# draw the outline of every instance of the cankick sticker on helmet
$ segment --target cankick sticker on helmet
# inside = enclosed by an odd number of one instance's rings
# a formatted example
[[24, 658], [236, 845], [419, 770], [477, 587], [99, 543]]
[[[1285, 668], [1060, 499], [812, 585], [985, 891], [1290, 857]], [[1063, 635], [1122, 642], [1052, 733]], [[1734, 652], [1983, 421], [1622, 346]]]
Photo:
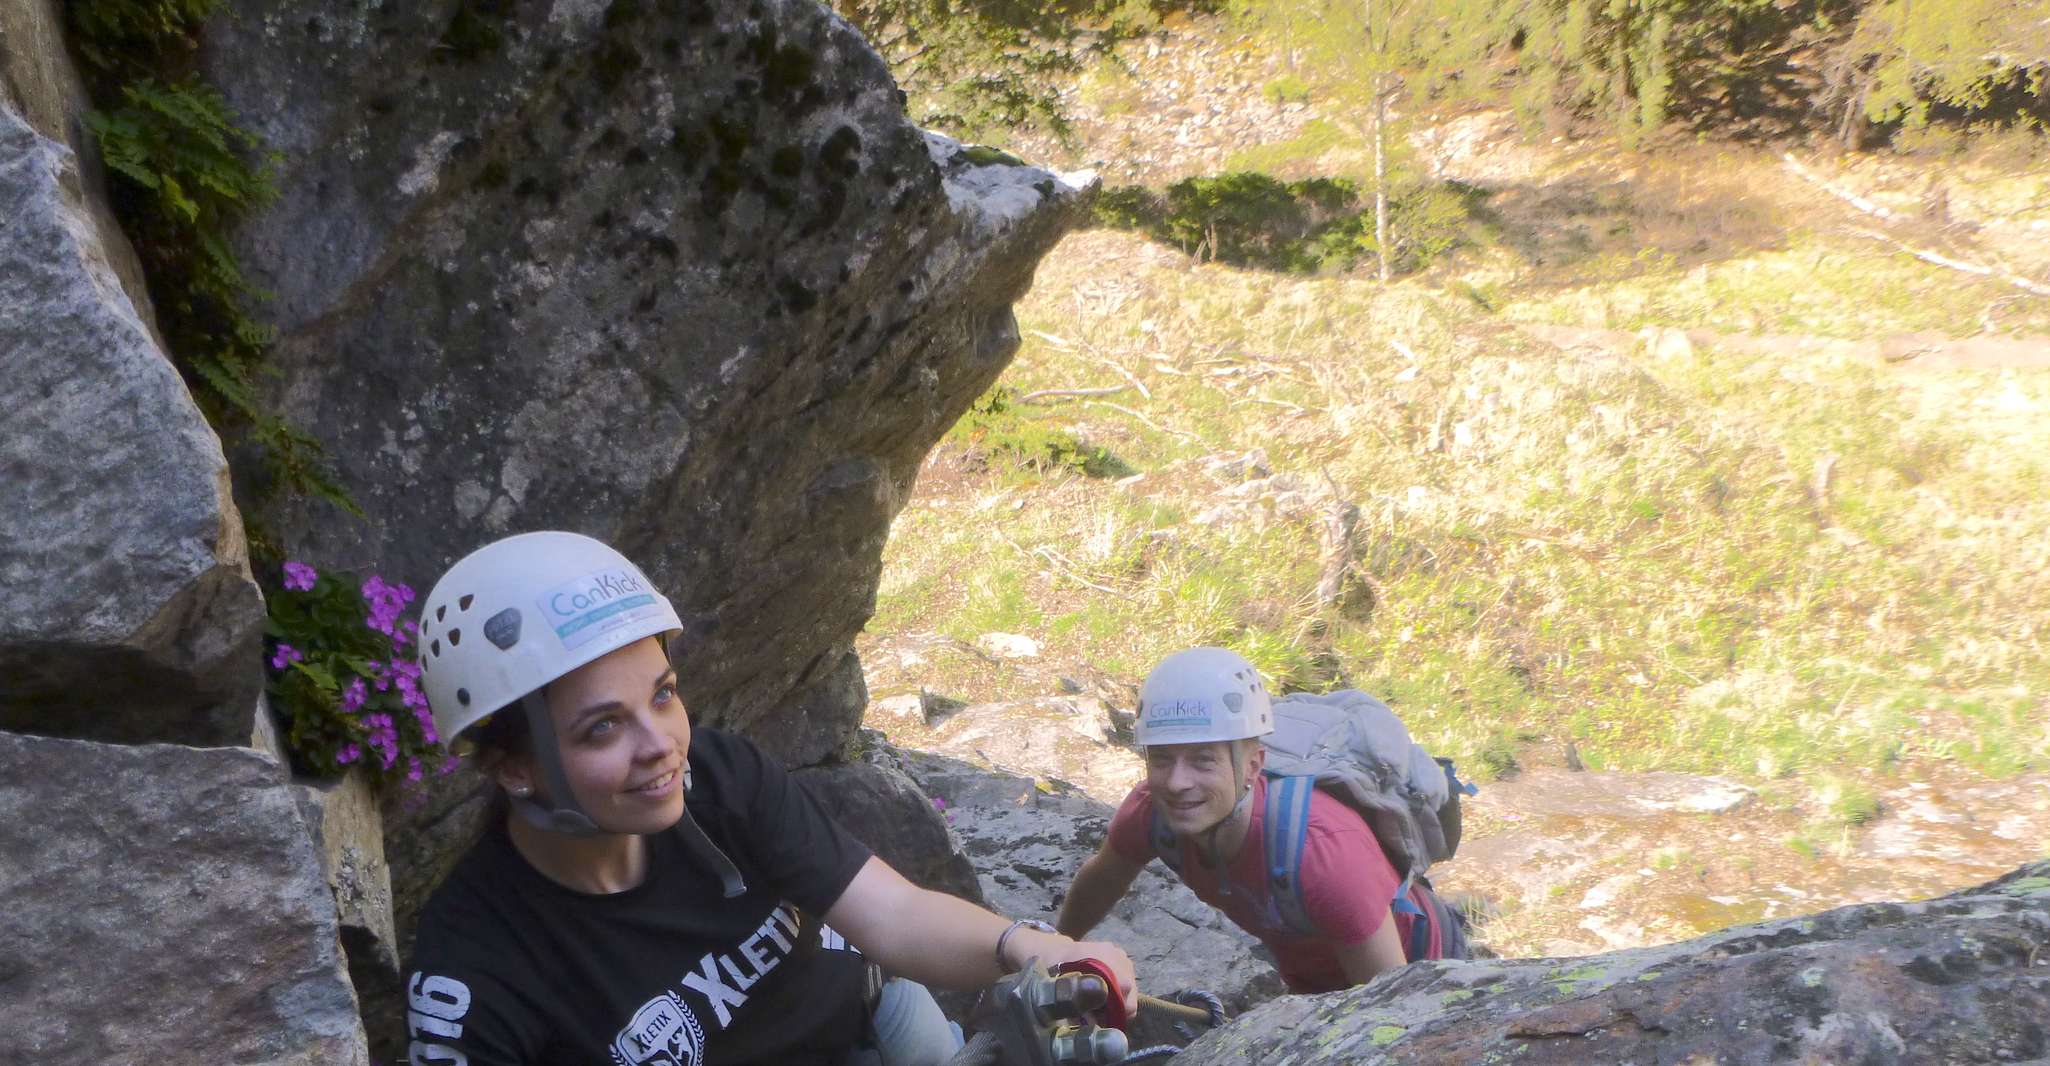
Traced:
[[1207, 701], [1197, 699], [1158, 701], [1144, 705], [1143, 711], [1148, 728], [1154, 730], [1202, 729], [1209, 727], [1211, 716]]
[[569, 651], [619, 628], [660, 616], [661, 608], [657, 599], [636, 572], [622, 568], [608, 568], [550, 589], [537, 600], [543, 618]]

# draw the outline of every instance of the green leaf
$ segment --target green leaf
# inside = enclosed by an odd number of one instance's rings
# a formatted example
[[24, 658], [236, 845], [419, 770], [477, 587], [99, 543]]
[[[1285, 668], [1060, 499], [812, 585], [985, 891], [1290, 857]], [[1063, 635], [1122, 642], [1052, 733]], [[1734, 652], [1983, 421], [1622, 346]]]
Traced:
[[325, 668], [311, 661], [299, 661], [291, 664], [292, 668], [307, 677], [325, 693], [333, 694], [340, 692], [334, 675]]

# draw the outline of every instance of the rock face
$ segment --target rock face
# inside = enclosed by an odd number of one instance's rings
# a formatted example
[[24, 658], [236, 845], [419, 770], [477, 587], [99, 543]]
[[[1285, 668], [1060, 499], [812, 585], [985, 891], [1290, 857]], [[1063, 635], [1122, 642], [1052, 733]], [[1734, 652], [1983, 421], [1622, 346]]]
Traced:
[[975, 869], [958, 840], [935, 815], [932, 800], [904, 770], [901, 756], [870, 733], [868, 746], [858, 761], [823, 765], [796, 771], [795, 778], [815, 795], [836, 820], [896, 870], [918, 885], [987, 905]]
[[1179, 1066], [1230, 1066], [1251, 1062], [1287, 1066], [1371, 1062], [1408, 1063], [1969, 1063], [2041, 1061], [2050, 1056], [2050, 863], [2044, 861], [1981, 888], [1919, 903], [1856, 905], [1805, 918], [1738, 927], [1688, 942], [1577, 959], [1412, 964], [1344, 993], [1276, 1000], [1192, 1046], [1175, 1060]]
[[0, 734], [0, 891], [9, 915], [0, 939], [0, 1061], [50, 1064], [125, 1062], [177, 1063], [367, 1064], [354, 996], [338, 952], [335, 905], [279, 764], [248, 749], [198, 750], [162, 745], [132, 747]]
[[[639, 0], [543, 5], [237, 0], [206, 27], [204, 65], [235, 111], [282, 153], [277, 203], [246, 226], [238, 245], [281, 333], [272, 358], [284, 372], [275, 402], [326, 444], [369, 521], [302, 502], [263, 516], [293, 555], [427, 585], [456, 557], [502, 534], [537, 528], [573, 528], [608, 540], [646, 568], [689, 621], [685, 694], [697, 722], [746, 731], [792, 766], [818, 763], [849, 743], [866, 697], [851, 641], [871, 609], [886, 531], [931, 443], [999, 373], [1018, 343], [1011, 308], [1040, 256], [1085, 208], [1088, 194], [1039, 169], [993, 164], [909, 126], [889, 74], [852, 28], [810, 0]], [[399, 931], [475, 824], [474, 780], [456, 776], [390, 832]]]
[[[954, 815], [954, 828], [979, 876], [991, 910], [1013, 917], [1053, 920], [1078, 867], [1101, 844], [1113, 809], [1077, 790], [983, 769], [945, 756], [903, 751], [899, 756], [910, 775]], [[1156, 862], [1145, 869], [1131, 891], [1090, 937], [1119, 943], [1131, 956], [1149, 994], [1198, 989], [1216, 992], [1232, 1015], [1282, 992], [1282, 986], [1262, 947], [1201, 901]], [[1140, 1044], [1162, 1037], [1142, 1034]]]
[[69, 147], [75, 155], [78, 182], [88, 194], [72, 206], [91, 214], [94, 243], [107, 266], [113, 270], [130, 302], [139, 309], [146, 325], [153, 316], [140, 263], [122, 234], [104, 194], [105, 176], [96, 153], [86, 150], [91, 138], [82, 120], [91, 103], [67, 50], [63, 34], [64, 8], [55, 0], [15, 0], [0, 8], [0, 97], [41, 136]]
[[406, 1057], [403, 1021], [407, 1007], [400, 969], [399, 943], [393, 919], [390, 879], [383, 848], [383, 821], [375, 792], [363, 773], [351, 773], [340, 780], [292, 786], [320, 862], [320, 869], [333, 894], [346, 966], [366, 1023], [373, 1059], [380, 1062]]
[[912, 128], [883, 64], [850, 27], [812, 0], [622, 0], [544, 5], [238, 0], [207, 26], [205, 68], [236, 111], [282, 153], [278, 202], [239, 235], [247, 270], [273, 297], [283, 408], [327, 444], [370, 520], [359, 524], [312, 505], [265, 515], [291, 550], [330, 565], [367, 566], [423, 586], [459, 555], [501, 534], [548, 526], [586, 531], [612, 542], [646, 568], [695, 624], [685, 693], [701, 721], [745, 729], [793, 765], [820, 761], [851, 738], [864, 700], [851, 640], [871, 609], [882, 543], [927, 448], [1001, 370], [1018, 343], [1010, 309], [1042, 252], [1077, 218], [1088, 196], [1041, 170], [996, 164]]
[[247, 744], [251, 737], [262, 605], [252, 580], [221, 447], [154, 339], [132, 252], [111, 223], [80, 158], [77, 118], [83, 102], [55, 31], [59, 18], [50, 6], [35, 1], [0, 9], [0, 351], [0, 407], [9, 413], [0, 433], [0, 717], [0, 729], [109, 740]]
[[1001, 768], [1019, 774], [1035, 773], [1071, 784], [1098, 801], [1115, 804], [1144, 776], [1142, 761], [1130, 748], [1120, 743], [1115, 711], [1098, 698], [1076, 695], [968, 705], [942, 704], [921, 693], [878, 700], [873, 713], [886, 726], [894, 742], [923, 751]]

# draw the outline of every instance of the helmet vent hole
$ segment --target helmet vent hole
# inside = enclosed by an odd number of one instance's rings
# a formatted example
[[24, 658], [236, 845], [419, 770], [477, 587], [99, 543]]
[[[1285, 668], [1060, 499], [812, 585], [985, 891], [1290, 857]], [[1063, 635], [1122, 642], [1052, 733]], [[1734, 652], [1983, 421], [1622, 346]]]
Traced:
[[439, 639], [432, 641], [431, 650], [432, 655], [438, 657], [441, 653], [441, 647]]
[[467, 707], [471, 703], [471, 698], [466, 688], [458, 688], [456, 694], [457, 699], [460, 704]]
[[438, 606], [436, 610], [435, 617], [436, 622], [445, 620], [446, 608], [446, 603]]
[[470, 607], [474, 599], [473, 595], [467, 594], [459, 598], [458, 605], [459, 611], [467, 611]]
[[460, 629], [451, 629], [448, 634], [448, 639], [451, 646], [459, 646], [461, 637], [461, 633]]

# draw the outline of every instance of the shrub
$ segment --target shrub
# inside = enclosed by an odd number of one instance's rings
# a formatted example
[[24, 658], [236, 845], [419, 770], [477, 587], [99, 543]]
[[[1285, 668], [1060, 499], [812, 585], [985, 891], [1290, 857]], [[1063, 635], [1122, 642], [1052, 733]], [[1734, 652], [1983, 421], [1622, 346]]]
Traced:
[[1286, 74], [1267, 83], [1262, 90], [1263, 97], [1276, 104], [1292, 102], [1307, 103], [1310, 98], [1310, 86], [1300, 77], [1293, 74]]
[[[1285, 183], [1262, 173], [1245, 171], [1180, 181], [1160, 193], [1134, 186], [1111, 188], [1100, 196], [1095, 209], [1098, 225], [1140, 231], [1202, 259], [1302, 273], [1349, 270], [1376, 252], [1371, 197], [1348, 179], [1317, 178]], [[1391, 200], [1392, 270], [1402, 274], [1424, 269], [1445, 253], [1471, 240], [1474, 215], [1483, 193], [1451, 182], [1405, 187]]]
[[990, 455], [999, 456], [1020, 469], [1044, 473], [1066, 468], [1090, 477], [1123, 477], [1135, 471], [1106, 448], [1086, 443], [1063, 430], [1041, 424], [1017, 410], [1015, 389], [1000, 385], [975, 402], [953, 430], [973, 446]]

